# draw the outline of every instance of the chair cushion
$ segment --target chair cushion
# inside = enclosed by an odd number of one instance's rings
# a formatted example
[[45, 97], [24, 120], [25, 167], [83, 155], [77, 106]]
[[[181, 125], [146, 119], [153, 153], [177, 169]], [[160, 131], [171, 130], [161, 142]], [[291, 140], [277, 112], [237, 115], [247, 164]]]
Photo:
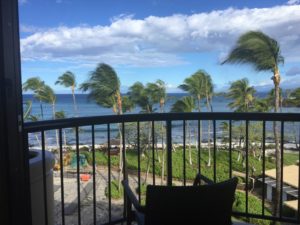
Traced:
[[147, 186], [146, 199], [146, 204], [145, 225], [157, 225], [190, 224], [203, 224], [207, 225], [212, 224], [224, 225], [231, 224], [231, 219], [232, 205], [234, 201], [234, 195], [237, 183], [237, 178], [232, 178], [232, 179], [216, 184], [200, 186], [174, 186], [170, 187], [166, 186], [153, 186], [151, 185]]

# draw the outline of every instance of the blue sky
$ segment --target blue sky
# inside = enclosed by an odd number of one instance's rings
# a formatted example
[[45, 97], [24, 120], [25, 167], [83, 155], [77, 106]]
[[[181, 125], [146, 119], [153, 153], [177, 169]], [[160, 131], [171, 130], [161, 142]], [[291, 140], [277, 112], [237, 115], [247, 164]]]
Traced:
[[292, 88], [300, 86], [300, 0], [207, 0], [103, 0], [99, 1], [69, 0], [19, 0], [22, 67], [22, 77], [23, 81], [33, 76], [38, 76], [55, 89], [57, 93], [65, 93], [69, 91], [63, 87], [54, 85], [56, 78], [68, 69], [75, 73], [79, 84], [86, 80], [89, 72], [95, 68], [98, 63], [105, 62], [114, 67], [120, 77], [123, 92], [136, 81], [146, 83], [161, 79], [167, 82], [168, 92], [178, 92], [177, 86], [182, 83], [184, 79], [199, 69], [204, 69], [212, 76], [216, 91], [224, 91], [232, 81], [242, 78], [247, 77], [252, 85], [256, 86], [258, 90], [267, 91], [272, 87], [271, 74], [264, 72], [257, 73], [250, 66], [220, 65], [221, 60], [225, 57], [234, 44], [239, 35], [249, 30], [261, 30], [277, 40], [280, 44], [285, 60], [285, 65], [281, 67], [282, 83], [282, 88]]

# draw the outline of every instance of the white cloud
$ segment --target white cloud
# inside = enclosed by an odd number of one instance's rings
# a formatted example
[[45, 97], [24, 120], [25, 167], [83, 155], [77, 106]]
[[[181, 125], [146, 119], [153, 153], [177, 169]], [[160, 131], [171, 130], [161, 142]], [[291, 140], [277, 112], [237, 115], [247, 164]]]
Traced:
[[187, 63], [180, 57], [180, 53], [189, 53], [215, 51], [221, 54], [219, 58], [223, 58], [235, 42], [239, 35], [248, 30], [260, 30], [277, 39], [282, 47], [282, 52], [287, 61], [300, 61], [300, 5], [285, 5], [271, 8], [237, 9], [231, 8], [224, 10], [212, 11], [208, 13], [201, 13], [189, 15], [178, 14], [165, 17], [150, 16], [143, 19], [134, 19], [133, 15], [122, 15], [112, 18], [110, 24], [106, 26], [94, 26], [80, 25], [76, 27], [70, 27], [60, 26], [55, 28], [39, 31], [21, 40], [21, 51], [23, 60], [42, 60], [85, 62], [105, 62], [115, 64], [135, 66], [167, 66]]
[[290, 0], [286, 3], [289, 5], [293, 5], [298, 4], [300, 3], [300, 0]]

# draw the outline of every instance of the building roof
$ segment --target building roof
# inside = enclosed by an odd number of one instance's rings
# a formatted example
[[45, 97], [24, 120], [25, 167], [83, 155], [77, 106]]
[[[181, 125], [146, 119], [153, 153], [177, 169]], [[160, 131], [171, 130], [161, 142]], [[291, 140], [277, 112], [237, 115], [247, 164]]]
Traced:
[[296, 211], [298, 210], [298, 200], [293, 200], [289, 201], [285, 201], [284, 204], [285, 205], [292, 209]]
[[[287, 166], [283, 167], [283, 181], [284, 183], [289, 185], [295, 188], [298, 188], [299, 184], [299, 166], [297, 165], [290, 165], [292, 166]], [[273, 169], [265, 171], [265, 175], [274, 179], [276, 179], [276, 169]]]

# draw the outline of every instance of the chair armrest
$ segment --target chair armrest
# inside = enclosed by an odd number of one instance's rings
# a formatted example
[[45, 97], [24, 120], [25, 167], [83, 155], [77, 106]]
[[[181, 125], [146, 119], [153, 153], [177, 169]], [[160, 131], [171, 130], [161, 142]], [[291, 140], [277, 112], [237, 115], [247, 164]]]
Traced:
[[128, 180], [123, 180], [122, 182], [124, 189], [125, 194], [126, 196], [130, 201], [133, 205], [136, 210], [143, 213], [145, 212], [145, 207], [141, 206], [139, 202], [134, 194], [131, 189], [129, 185]]
[[210, 184], [214, 184], [214, 182], [208, 178], [198, 173], [196, 176], [195, 180], [194, 181], [193, 186], [196, 186], [200, 184], [201, 180], [202, 180], [206, 183], [210, 185]]

